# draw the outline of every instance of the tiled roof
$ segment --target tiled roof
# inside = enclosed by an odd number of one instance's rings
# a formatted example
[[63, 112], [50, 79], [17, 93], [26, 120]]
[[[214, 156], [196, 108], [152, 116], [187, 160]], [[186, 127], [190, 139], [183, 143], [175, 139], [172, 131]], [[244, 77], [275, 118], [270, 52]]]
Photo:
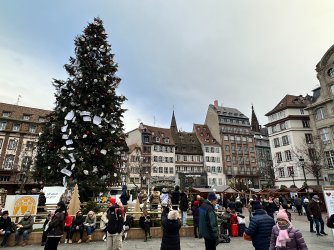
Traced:
[[21, 106], [17, 105], [2, 103], [0, 103], [0, 118], [2, 118], [4, 111], [5, 112], [11, 113], [9, 117], [3, 117], [4, 118], [12, 120], [23, 120], [23, 116], [26, 115], [26, 116], [30, 116], [29, 122], [36, 122], [34, 123], [40, 122], [38, 118], [44, 118], [52, 112], [53, 111], [34, 108]]
[[214, 105], [210, 104], [210, 107], [216, 110], [217, 114], [232, 117], [240, 117], [249, 119], [248, 118], [247, 116], [246, 116], [241, 112], [237, 109], [235, 108], [231, 108], [227, 107], [219, 106], [216, 108]]
[[[155, 138], [159, 137], [160, 139], [160, 143], [158, 144], [165, 144], [174, 145], [174, 142], [173, 137], [169, 128], [164, 128], [156, 127], [145, 125], [143, 123], [143, 130], [152, 134], [153, 137]], [[168, 143], [164, 143], [164, 140], [162, 139], [169, 139], [169, 141]], [[152, 142], [155, 143], [156, 143], [156, 140], [153, 139]]]
[[197, 137], [201, 144], [206, 145], [220, 145], [214, 138], [212, 135], [210, 130], [207, 125], [195, 124], [194, 123], [193, 129], [196, 134]]
[[292, 95], [286, 95], [277, 105], [274, 109], [267, 113], [266, 116], [269, 116], [280, 111], [284, 110], [288, 108], [305, 108], [310, 101], [311, 99], [312, 98], [308, 95], [304, 97], [302, 95], [298, 96]]
[[173, 137], [176, 147], [176, 153], [189, 154], [203, 154], [201, 145], [195, 133], [189, 132], [182, 132], [178, 131], [180, 132], [174, 132], [172, 133]]

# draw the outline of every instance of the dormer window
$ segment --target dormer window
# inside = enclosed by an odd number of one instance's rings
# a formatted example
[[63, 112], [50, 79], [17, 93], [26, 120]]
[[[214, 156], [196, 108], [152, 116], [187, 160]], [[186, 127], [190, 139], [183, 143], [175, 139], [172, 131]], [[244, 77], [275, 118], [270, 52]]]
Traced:
[[160, 142], [160, 138], [158, 137], [156, 137], [156, 142]]
[[12, 112], [3, 111], [2, 116], [3, 117], [10, 117], [11, 113]]
[[41, 122], [45, 122], [45, 118], [43, 117], [39, 117], [38, 121]]
[[169, 139], [167, 138], [165, 138], [164, 141], [165, 143], [169, 143]]
[[24, 114], [23, 116], [23, 120], [27, 121], [30, 120], [31, 116], [31, 115]]
[[20, 126], [22, 125], [18, 123], [14, 123], [13, 126], [12, 131], [20, 131]]

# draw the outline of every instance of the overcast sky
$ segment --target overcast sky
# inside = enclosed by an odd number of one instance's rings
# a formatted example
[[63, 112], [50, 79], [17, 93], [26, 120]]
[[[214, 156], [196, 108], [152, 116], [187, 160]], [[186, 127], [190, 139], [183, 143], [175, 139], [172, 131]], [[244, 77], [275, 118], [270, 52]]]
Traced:
[[286, 94], [298, 95], [310, 93], [319, 83], [316, 77], [315, 66], [324, 54], [334, 44], [333, 19], [334, 1], [280, 0], [215, 0], [93, 0], [59, 0], [55, 1], [35, 0], [26, 1], [16, 0], [2, 0], [0, 6], [0, 102], [16, 103], [18, 95], [22, 96], [19, 103], [21, 105], [53, 110], [55, 90], [51, 83], [53, 78], [66, 80], [67, 76], [63, 66], [74, 53], [74, 38], [98, 15], [103, 21], [119, 67], [118, 74], [122, 79], [118, 92], [129, 98], [124, 107], [129, 109], [124, 120], [127, 131], [138, 127], [138, 120], [150, 125], [169, 127], [172, 113], [174, 107], [178, 127], [185, 131], [191, 131], [193, 123], [204, 123], [208, 105], [216, 99], [224, 106], [236, 108], [249, 117], [251, 116], [251, 104], [253, 104], [260, 123], [267, 123], [266, 113], [275, 107]]

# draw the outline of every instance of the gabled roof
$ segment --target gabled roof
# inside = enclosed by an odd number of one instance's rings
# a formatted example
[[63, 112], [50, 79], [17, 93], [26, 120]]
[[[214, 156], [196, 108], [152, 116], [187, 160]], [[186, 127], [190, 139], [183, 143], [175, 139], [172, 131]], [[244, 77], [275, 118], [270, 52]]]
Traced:
[[[173, 137], [169, 128], [165, 128], [155, 127], [143, 124], [143, 129], [141, 130], [151, 134], [152, 134], [152, 136], [156, 138], [159, 137], [160, 139], [160, 143], [158, 144], [165, 144], [163, 139], [169, 139], [169, 143], [166, 143], [169, 145], [174, 145], [174, 142]], [[154, 143], [156, 143], [155, 139], [151, 141]]]
[[198, 124], [194, 124], [193, 126], [193, 130], [197, 137], [200, 143], [204, 145], [220, 145], [212, 135], [210, 130], [207, 125]]
[[266, 114], [264, 115], [269, 116], [280, 111], [290, 108], [304, 108], [309, 104], [311, 100], [311, 96], [307, 95], [304, 97], [301, 95], [298, 96], [292, 95], [287, 94], [277, 105], [277, 106]]
[[236, 108], [232, 108], [220, 106], [215, 107], [214, 105], [210, 104], [209, 106], [216, 111], [218, 115], [222, 115], [226, 116], [235, 117], [247, 118], [248, 120], [248, 117], [246, 116], [241, 112], [237, 109]]

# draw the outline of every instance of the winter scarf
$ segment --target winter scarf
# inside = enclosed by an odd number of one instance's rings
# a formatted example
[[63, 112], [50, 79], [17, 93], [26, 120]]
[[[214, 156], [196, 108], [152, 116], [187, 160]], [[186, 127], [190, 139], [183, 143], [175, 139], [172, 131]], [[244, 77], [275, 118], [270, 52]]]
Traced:
[[280, 229], [279, 234], [276, 240], [276, 247], [279, 248], [285, 248], [286, 246], [286, 242], [290, 241], [288, 230], [288, 229], [290, 226], [290, 224], [289, 224], [285, 226], [279, 226], [277, 222], [277, 227]]

